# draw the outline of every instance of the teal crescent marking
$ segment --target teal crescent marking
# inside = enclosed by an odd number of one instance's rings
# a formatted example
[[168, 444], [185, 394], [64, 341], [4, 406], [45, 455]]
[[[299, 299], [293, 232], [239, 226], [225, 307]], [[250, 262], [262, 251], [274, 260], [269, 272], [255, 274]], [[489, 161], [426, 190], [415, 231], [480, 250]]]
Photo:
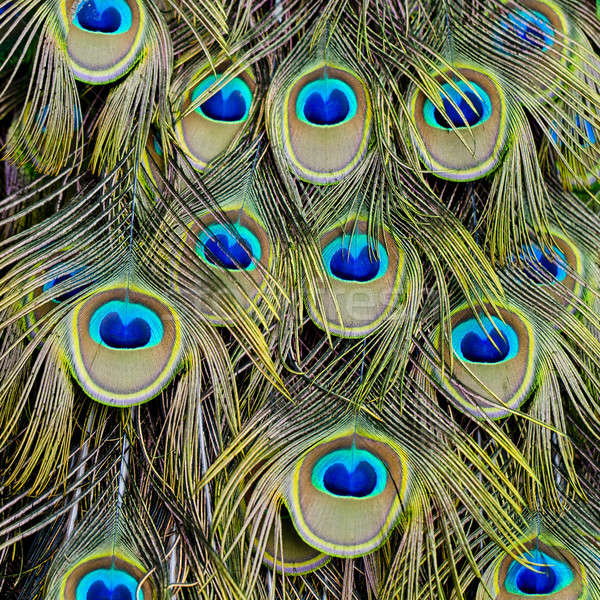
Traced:
[[[492, 113], [492, 106], [490, 97], [479, 85], [474, 82], [467, 83], [459, 80], [454, 82], [454, 85], [459, 88], [462, 94], [457, 91], [450, 83], [445, 83], [441, 86], [443, 91], [441, 96], [442, 104], [444, 100], [453, 102], [457, 106], [464, 102], [464, 98], [469, 96], [475, 94], [481, 102], [483, 111], [476, 124], [471, 126], [472, 129], [486, 122], [490, 117]], [[435, 116], [436, 108], [429, 98], [426, 98], [423, 108], [423, 112], [426, 123], [431, 127], [447, 131], [451, 131], [452, 127], [445, 127], [439, 124]], [[451, 105], [451, 110], [456, 111]]]
[[345, 234], [336, 238], [326, 246], [322, 251], [322, 257], [325, 268], [328, 275], [333, 278], [347, 283], [347, 281], [335, 276], [332, 272], [330, 266], [331, 260], [335, 253], [342, 249], [348, 250], [352, 256], [358, 256], [365, 247], [370, 247], [374, 257], [378, 259], [380, 263], [379, 269], [376, 276], [365, 282], [355, 281], [352, 283], [362, 284], [364, 283], [369, 284], [385, 275], [388, 269], [389, 263], [388, 255], [384, 247], [379, 241], [374, 248], [373, 238], [364, 234]]
[[[357, 99], [354, 91], [348, 84], [343, 81], [338, 79], [324, 77], [326, 78], [313, 81], [304, 86], [298, 95], [295, 108], [297, 118], [303, 122], [315, 127], [336, 127], [347, 122], [355, 116], [357, 111]], [[326, 125], [318, 125], [309, 121], [306, 117], [304, 109], [307, 100], [312, 94], [317, 93], [325, 100], [329, 98], [330, 94], [335, 90], [341, 92], [345, 96], [348, 103], [348, 112], [343, 120], [337, 123]]]
[[[93, 33], [104, 35], [113, 35], [122, 34], [128, 31], [132, 25], [132, 12], [129, 6], [125, 0], [94, 0], [95, 5], [97, 12], [101, 14], [107, 9], [116, 9], [119, 13], [121, 20], [120, 24], [117, 30], [110, 32], [94, 31]], [[87, 28], [83, 27], [79, 21], [78, 16], [79, 11], [86, 5], [87, 0], [81, 0], [78, 5], [76, 13], [73, 19], [73, 24], [80, 29], [88, 33], [92, 33]]]
[[498, 330], [508, 343], [509, 347], [508, 353], [503, 359], [496, 362], [490, 363], [496, 365], [501, 364], [513, 358], [518, 354], [519, 348], [519, 341], [516, 332], [507, 324], [498, 318], [493, 316], [491, 318], [481, 315], [480, 319], [484, 329], [484, 331], [475, 318], [468, 319], [454, 327], [452, 331], [452, 347], [455, 354], [460, 360], [468, 363], [481, 364], [467, 359], [463, 354], [461, 347], [462, 341], [467, 334], [474, 333], [480, 336], [488, 336], [493, 332]]
[[149, 325], [151, 334], [150, 338], [145, 345], [134, 349], [149, 348], [158, 345], [163, 338], [164, 330], [161, 320], [157, 314], [152, 310], [141, 304], [116, 300], [112, 300], [96, 309], [89, 322], [89, 331], [90, 335], [95, 342], [103, 346], [116, 351], [127, 351], [130, 349], [118, 349], [107, 345], [102, 339], [100, 332], [100, 326], [105, 316], [111, 313], [116, 312], [120, 317], [123, 324], [125, 325], [137, 318], [144, 320]]
[[[542, 595], [551, 594], [555, 594], [563, 589], [572, 583], [574, 578], [573, 572], [569, 565], [555, 559], [543, 552], [537, 549], [533, 549], [524, 555], [523, 558], [537, 565], [543, 565], [553, 572], [554, 580], [553, 588]], [[525, 597], [540, 596], [537, 594], [525, 593], [519, 589], [517, 584], [519, 576], [525, 574], [526, 571], [530, 571], [532, 575], [535, 575], [535, 571], [540, 571], [542, 567], [528, 567], [513, 560], [507, 571], [504, 584], [506, 589], [509, 593]]]
[[205, 252], [206, 243], [219, 235], [223, 235], [232, 240], [243, 242], [250, 250], [253, 260], [245, 270], [250, 271], [256, 268], [255, 262], [260, 261], [262, 256], [262, 249], [259, 240], [251, 230], [238, 223], [234, 223], [227, 226], [219, 224], [213, 224], [207, 227], [199, 236], [199, 240], [196, 246], [196, 252], [204, 262], [215, 268], [222, 268], [207, 259]]
[[331, 493], [325, 486], [324, 482], [325, 474], [329, 468], [336, 464], [341, 464], [350, 472], [354, 471], [354, 467], [362, 461], [366, 462], [374, 469], [376, 476], [376, 483], [371, 493], [366, 496], [357, 499], [371, 498], [381, 493], [385, 488], [387, 481], [387, 469], [384, 463], [376, 456], [367, 450], [361, 449], [357, 449], [353, 446], [352, 448], [340, 449], [329, 453], [320, 458], [314, 466], [312, 471], [311, 480], [314, 487], [320, 491], [336, 498], [341, 498], [336, 494]]
[[99, 582], [103, 582], [107, 589], [112, 590], [120, 585], [126, 587], [129, 592], [132, 599], [141, 600], [145, 600], [143, 591], [140, 589], [136, 599], [135, 593], [139, 582], [127, 572], [115, 568], [113, 569], [99, 569], [91, 571], [82, 577], [76, 588], [76, 600], [87, 600], [88, 592], [94, 583]]
[[[229, 121], [229, 123], [240, 123], [247, 119], [252, 101], [252, 93], [249, 87], [243, 79], [235, 77], [219, 90], [226, 101], [232, 93], [237, 92], [241, 95], [245, 103], [245, 111], [243, 117], [236, 121]], [[213, 75], [209, 75], [196, 86], [193, 91], [191, 97], [191, 101], [194, 102], [199, 98], [201, 94], [218, 80], [222, 79], [222, 75], [217, 76]], [[202, 104], [194, 110], [205, 118], [213, 122], [222, 123], [222, 121], [213, 119], [204, 113], [202, 109]]]

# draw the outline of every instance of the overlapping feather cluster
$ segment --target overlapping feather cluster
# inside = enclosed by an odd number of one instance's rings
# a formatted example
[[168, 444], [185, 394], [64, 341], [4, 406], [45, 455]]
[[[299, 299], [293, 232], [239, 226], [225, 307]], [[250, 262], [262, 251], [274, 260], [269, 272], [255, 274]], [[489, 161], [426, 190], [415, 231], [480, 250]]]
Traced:
[[0, 215], [0, 597], [9, 599], [112, 600], [311, 598], [438, 600], [598, 600], [600, 596], [600, 218], [600, 17], [592, 0], [1, 0], [0, 5], [0, 132], [3, 151]]

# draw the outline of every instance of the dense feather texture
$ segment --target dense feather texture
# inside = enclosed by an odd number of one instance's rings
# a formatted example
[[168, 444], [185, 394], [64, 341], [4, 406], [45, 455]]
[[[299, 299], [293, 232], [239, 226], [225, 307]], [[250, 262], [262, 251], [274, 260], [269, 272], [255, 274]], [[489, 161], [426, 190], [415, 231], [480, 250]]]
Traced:
[[17, 600], [307, 599], [510, 600], [523, 596], [557, 600], [595, 600], [600, 594], [599, 530], [600, 346], [598, 175], [600, 139], [600, 22], [591, 0], [395, 0], [388, 2], [281, 0], [6, 0], [0, 3], [0, 383], [0, 596]]

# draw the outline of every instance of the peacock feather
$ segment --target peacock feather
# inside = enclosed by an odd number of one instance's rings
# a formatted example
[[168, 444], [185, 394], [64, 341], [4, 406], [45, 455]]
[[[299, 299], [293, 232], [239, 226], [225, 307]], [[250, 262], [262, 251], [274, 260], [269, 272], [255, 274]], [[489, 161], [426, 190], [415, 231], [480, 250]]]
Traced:
[[600, 261], [600, 17], [593, 0], [343, 0], [0, 0], [0, 598], [19, 600], [258, 600], [262, 599], [425, 600], [597, 600], [600, 596]]

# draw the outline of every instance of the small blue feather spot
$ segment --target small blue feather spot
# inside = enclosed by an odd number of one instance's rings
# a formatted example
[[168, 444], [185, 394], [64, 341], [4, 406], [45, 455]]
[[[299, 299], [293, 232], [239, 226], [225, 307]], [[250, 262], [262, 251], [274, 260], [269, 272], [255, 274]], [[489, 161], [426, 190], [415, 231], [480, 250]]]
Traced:
[[373, 256], [373, 251], [366, 246], [356, 256], [347, 248], [342, 247], [338, 251], [334, 253], [330, 261], [330, 266], [332, 274], [342, 280], [364, 282], [369, 281], [375, 278], [379, 272], [380, 266], [380, 261]]
[[106, 345], [113, 348], [124, 349], [130, 349], [143, 347], [150, 341], [151, 335], [151, 327], [144, 319], [137, 317], [127, 323], [123, 323], [121, 316], [116, 312], [110, 312], [102, 319], [99, 330], [100, 336]]
[[484, 113], [484, 108], [481, 99], [475, 94], [469, 91], [463, 91], [466, 98], [462, 97], [458, 97], [453, 99], [457, 107], [456, 109], [447, 96], [443, 96], [444, 115], [436, 108], [434, 112], [434, 118], [441, 127], [451, 129], [450, 123], [455, 127], [465, 127], [467, 123], [471, 127], [477, 124], [481, 119]]
[[80, 5], [80, 7], [77, 12], [78, 21], [81, 26], [91, 32], [112, 33], [116, 32], [121, 25], [121, 14], [114, 6], [108, 6], [103, 10], [99, 10], [94, 0], [87, 0]]
[[523, 565], [516, 575], [516, 586], [522, 593], [530, 595], [549, 594], [555, 590], [557, 577], [553, 569], [547, 566], [537, 566], [535, 571]]
[[107, 587], [104, 581], [96, 580], [89, 588], [87, 593], [86, 600], [132, 600], [131, 594], [127, 587], [123, 585], [117, 585], [116, 587], [112, 588]]
[[350, 110], [350, 106], [346, 95], [340, 89], [334, 89], [325, 97], [322, 91], [316, 91], [309, 95], [305, 102], [304, 110], [304, 114], [308, 122], [318, 125], [331, 125], [339, 123], [345, 120]]
[[505, 359], [509, 352], [509, 342], [501, 333], [496, 330], [492, 330], [487, 335], [482, 330], [481, 333], [473, 331], [466, 334], [461, 341], [461, 352], [466, 359], [473, 362], [484, 363], [494, 363], [499, 362]]
[[247, 249], [237, 240], [233, 236], [222, 233], [214, 235], [214, 238], [206, 241], [205, 246], [205, 255], [207, 260], [212, 263], [223, 268], [232, 270], [247, 269], [253, 261]]
[[360, 498], [370, 495], [375, 488], [377, 483], [377, 475], [375, 470], [367, 461], [360, 461], [352, 468], [348, 469], [347, 465], [337, 462], [328, 467], [325, 472], [323, 478], [323, 483], [326, 489], [334, 495]]
[[246, 103], [240, 91], [236, 90], [232, 91], [226, 98], [221, 89], [205, 102], [200, 105], [203, 113], [210, 118], [219, 121], [224, 121], [229, 122], [242, 120], [247, 111]]

